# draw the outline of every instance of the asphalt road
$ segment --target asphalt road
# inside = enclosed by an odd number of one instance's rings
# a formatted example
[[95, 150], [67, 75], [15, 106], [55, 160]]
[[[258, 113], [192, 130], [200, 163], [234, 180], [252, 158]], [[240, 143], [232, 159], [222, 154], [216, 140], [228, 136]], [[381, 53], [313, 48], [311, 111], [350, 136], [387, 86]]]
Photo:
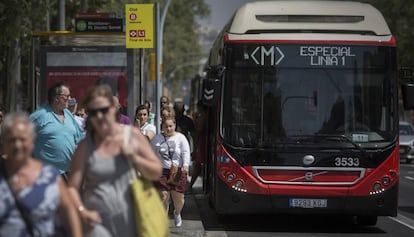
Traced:
[[400, 178], [399, 201], [399, 213], [413, 220], [414, 220], [414, 164], [401, 164], [400, 167]]
[[399, 204], [399, 213], [397, 217], [380, 217], [376, 226], [370, 227], [356, 225], [352, 219], [339, 217], [325, 216], [262, 215], [250, 215], [227, 217], [220, 217], [216, 215], [213, 209], [209, 206], [207, 198], [201, 191], [201, 179], [199, 179], [194, 188], [194, 193], [190, 195], [186, 195], [186, 203], [183, 212], [183, 226], [179, 228], [174, 227], [172, 216], [170, 213], [171, 237], [179, 236], [222, 237], [240, 237], [285, 236], [289, 237], [306, 236], [343, 236], [350, 237], [359, 236], [369, 237], [373, 236], [390, 237], [410, 237], [414, 236], [414, 164], [401, 164], [401, 170]]

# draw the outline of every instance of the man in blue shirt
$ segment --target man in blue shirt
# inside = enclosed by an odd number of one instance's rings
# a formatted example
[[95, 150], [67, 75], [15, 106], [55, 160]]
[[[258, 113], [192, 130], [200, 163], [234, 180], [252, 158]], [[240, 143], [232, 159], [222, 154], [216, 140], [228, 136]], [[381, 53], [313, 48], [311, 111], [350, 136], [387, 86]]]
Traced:
[[38, 109], [30, 115], [30, 120], [36, 125], [36, 139], [34, 152], [33, 156], [42, 161], [54, 165], [64, 176], [69, 170], [72, 155], [75, 149], [77, 144], [84, 136], [81, 129], [72, 114], [68, 109], [68, 101], [71, 97], [69, 87], [61, 83], [57, 83], [48, 90], [48, 103], [41, 105], [39, 109]]

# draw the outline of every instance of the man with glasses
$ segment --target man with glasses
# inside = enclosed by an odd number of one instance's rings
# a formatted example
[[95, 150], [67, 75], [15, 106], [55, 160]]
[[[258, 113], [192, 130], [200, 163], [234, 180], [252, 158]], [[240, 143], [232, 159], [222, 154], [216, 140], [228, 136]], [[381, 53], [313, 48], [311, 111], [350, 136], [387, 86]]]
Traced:
[[34, 152], [33, 156], [42, 161], [54, 165], [65, 178], [70, 166], [71, 158], [77, 144], [84, 136], [81, 129], [72, 114], [68, 109], [68, 102], [71, 97], [69, 87], [61, 83], [59, 83], [48, 89], [48, 102], [41, 105], [39, 109], [38, 109], [30, 115], [31, 121], [35, 124], [36, 130], [36, 139]]

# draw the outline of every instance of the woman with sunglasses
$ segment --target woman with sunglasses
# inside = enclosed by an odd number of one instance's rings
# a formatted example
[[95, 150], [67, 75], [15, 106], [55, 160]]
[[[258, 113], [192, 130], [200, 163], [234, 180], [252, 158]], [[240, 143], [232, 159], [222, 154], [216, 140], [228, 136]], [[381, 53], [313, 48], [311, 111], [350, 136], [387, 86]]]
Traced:
[[[86, 125], [86, 137], [79, 144], [74, 154], [71, 166], [71, 172], [69, 180], [69, 190], [78, 209], [88, 236], [137, 236], [134, 221], [133, 205], [129, 186], [131, 177], [129, 162], [148, 180], [157, 180], [161, 175], [161, 164], [157, 157], [152, 150], [147, 138], [143, 136], [138, 128], [133, 127], [129, 130], [125, 130], [129, 125], [121, 126], [116, 119], [117, 109], [113, 99], [111, 89], [105, 85], [97, 85], [85, 97], [84, 104], [88, 114]], [[131, 131], [129, 142], [123, 140], [126, 131]]]

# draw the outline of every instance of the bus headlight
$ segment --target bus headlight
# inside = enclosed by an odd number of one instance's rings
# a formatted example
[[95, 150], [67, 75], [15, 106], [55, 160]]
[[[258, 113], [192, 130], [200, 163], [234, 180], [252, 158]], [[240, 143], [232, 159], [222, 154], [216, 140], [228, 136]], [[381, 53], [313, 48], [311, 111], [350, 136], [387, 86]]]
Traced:
[[233, 175], [235, 174], [228, 174], [226, 178], [228, 182], [229, 182], [233, 181], [235, 176]]
[[391, 180], [389, 176], [384, 176], [382, 179], [382, 183], [384, 186], [388, 186], [390, 184]]
[[234, 185], [236, 188], [241, 188], [243, 186], [243, 182], [241, 180], [237, 180]]
[[373, 191], [370, 192], [370, 195], [376, 195], [381, 193], [385, 191], [385, 190], [382, 186], [380, 182], [375, 182], [377, 183], [374, 183], [373, 187]]
[[381, 190], [382, 186], [379, 182], [375, 182], [377, 183], [374, 183], [373, 188], [375, 192], [377, 192]]
[[231, 187], [235, 190], [241, 192], [248, 192], [246, 191], [248, 190], [243, 187], [244, 186], [244, 182], [241, 180], [236, 180], [233, 186]]

